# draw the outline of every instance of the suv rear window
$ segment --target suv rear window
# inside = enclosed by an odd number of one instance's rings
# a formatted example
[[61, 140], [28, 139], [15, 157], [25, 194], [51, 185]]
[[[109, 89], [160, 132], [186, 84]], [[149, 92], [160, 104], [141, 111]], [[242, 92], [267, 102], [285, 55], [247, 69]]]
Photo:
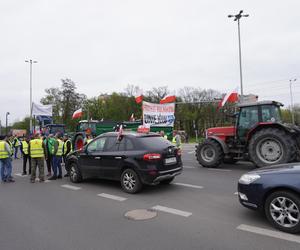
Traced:
[[145, 137], [137, 137], [138, 142], [139, 142], [145, 147], [148, 149], [159, 149], [168, 147], [173, 145], [172, 143], [160, 136], [147, 136]]

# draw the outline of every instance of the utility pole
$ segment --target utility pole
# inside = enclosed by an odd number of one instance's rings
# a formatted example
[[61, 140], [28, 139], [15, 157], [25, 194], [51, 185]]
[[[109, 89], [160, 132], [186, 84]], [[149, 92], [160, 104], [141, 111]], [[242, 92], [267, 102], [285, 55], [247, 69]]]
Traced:
[[246, 14], [242, 14], [243, 12], [243, 10], [239, 10], [241, 11], [237, 14], [235, 15], [228, 15], [228, 18], [230, 18], [234, 17], [234, 21], [237, 21], [238, 25], [238, 33], [239, 51], [239, 61], [240, 75], [240, 79], [241, 97], [241, 102], [243, 102], [243, 95], [244, 95], [243, 91], [243, 87], [242, 70], [242, 64], [241, 47], [240, 30], [240, 19], [243, 17], [247, 17], [250, 15]]
[[8, 134], [8, 115], [10, 115], [10, 113], [8, 112], [6, 112], [6, 137]]
[[32, 127], [32, 65], [33, 63], [37, 63], [38, 62], [31, 59], [29, 60], [25, 60], [26, 63], [30, 63], [30, 134], [31, 134], [33, 130]]
[[294, 109], [293, 99], [292, 90], [292, 83], [296, 81], [298, 79], [290, 79], [289, 82], [290, 92], [290, 96], [291, 104], [290, 102], [291, 108], [292, 124], [295, 124], [295, 120]]

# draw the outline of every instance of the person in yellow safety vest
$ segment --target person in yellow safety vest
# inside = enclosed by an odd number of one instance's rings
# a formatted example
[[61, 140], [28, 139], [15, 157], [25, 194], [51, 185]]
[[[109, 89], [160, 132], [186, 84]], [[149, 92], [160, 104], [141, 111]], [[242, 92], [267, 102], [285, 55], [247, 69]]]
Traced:
[[180, 148], [181, 146], [181, 140], [180, 135], [176, 132], [178, 131], [174, 131], [173, 134], [173, 136], [172, 143], [175, 144], [177, 148]]
[[93, 139], [92, 135], [87, 135], [86, 141], [86, 145], [90, 143]]
[[60, 134], [61, 133], [57, 133], [55, 136], [54, 150], [53, 155], [53, 161], [52, 163], [53, 173], [52, 177], [49, 178], [49, 180], [54, 180], [63, 178], [62, 177], [62, 169], [61, 165], [63, 152], [63, 147], [64, 143]]
[[12, 136], [10, 137], [6, 137], [5, 141], [6, 139], [6, 141], [9, 145], [11, 150], [11, 154], [9, 155], [13, 156], [14, 152], [13, 141], [13, 137]]
[[23, 156], [23, 171], [22, 175], [27, 175], [26, 166], [28, 160], [29, 165], [28, 166], [28, 172], [30, 176], [31, 174], [31, 158], [30, 158], [28, 149], [29, 145], [29, 138], [22, 137], [21, 140], [21, 145], [20, 150]]
[[166, 136], [163, 130], [162, 131], [161, 129], [160, 134], [164, 139], [168, 139], [167, 134]]
[[20, 148], [21, 144], [19, 138], [16, 136], [14, 137], [12, 143], [13, 141], [14, 153], [14, 159], [18, 159], [18, 149]]
[[39, 172], [39, 181], [43, 183], [45, 179], [44, 174], [44, 161], [45, 157], [47, 160], [47, 153], [45, 145], [42, 139], [41, 138], [39, 133], [37, 133], [32, 140], [30, 140], [28, 147], [29, 156], [31, 157], [31, 183], [34, 183], [36, 178], [36, 169], [38, 166]]
[[14, 151], [13, 142], [12, 144], [13, 138], [11, 135], [10, 137], [6, 136], [5, 139], [5, 141], [9, 144], [11, 153], [10, 156], [8, 164], [9, 164], [8, 171], [8, 176], [9, 176], [8, 178], [12, 181], [10, 182], [14, 182], [12, 175], [12, 163]]
[[11, 158], [10, 160], [11, 154], [11, 150], [10, 146], [4, 138], [0, 138], [0, 168], [1, 178], [2, 182], [14, 182], [13, 178], [11, 176]]
[[66, 172], [67, 172], [64, 176], [64, 177], [68, 177], [69, 175], [70, 170], [67, 165], [66, 163], [67, 157], [67, 155], [73, 151], [73, 149], [71, 141], [66, 133], [63, 138], [64, 143], [63, 146], [63, 161], [65, 165]]

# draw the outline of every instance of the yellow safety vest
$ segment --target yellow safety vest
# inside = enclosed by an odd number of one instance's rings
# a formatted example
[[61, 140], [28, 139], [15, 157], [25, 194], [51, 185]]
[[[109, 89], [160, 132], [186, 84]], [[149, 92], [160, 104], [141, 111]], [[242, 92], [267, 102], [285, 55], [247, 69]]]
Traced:
[[63, 152], [63, 148], [64, 142], [58, 139], [57, 141], [58, 143], [58, 148], [56, 154], [56, 156], [62, 156]]
[[22, 141], [22, 148], [25, 155], [28, 155], [28, 143], [26, 141]]
[[5, 159], [9, 158], [9, 154], [6, 150], [5, 146], [6, 142], [4, 141], [0, 141], [0, 159]]
[[179, 145], [177, 145], [176, 138], [176, 136], [174, 136], [172, 140], [172, 143], [176, 145], [174, 146], [178, 146], [176, 147], [181, 148], [181, 143], [179, 140]]
[[9, 139], [7, 142], [9, 144], [11, 152], [11, 156], [13, 156], [14, 148], [12, 143]]
[[70, 153], [73, 151], [73, 147], [71, 141], [70, 140], [66, 140], [68, 141], [64, 142], [63, 147], [63, 155], [65, 155], [66, 147], [67, 143], [69, 142], [71, 147], [70, 150], [69, 154]]
[[30, 146], [30, 154], [31, 158], [39, 158], [44, 157], [43, 142], [43, 140], [41, 139], [34, 139], [29, 142]]

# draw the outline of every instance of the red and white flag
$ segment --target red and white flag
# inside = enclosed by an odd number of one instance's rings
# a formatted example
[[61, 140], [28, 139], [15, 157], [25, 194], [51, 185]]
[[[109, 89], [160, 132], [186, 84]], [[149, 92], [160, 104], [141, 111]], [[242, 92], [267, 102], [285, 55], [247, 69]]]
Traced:
[[83, 112], [82, 113], [82, 108], [81, 108], [77, 110], [73, 113], [72, 118], [73, 119], [80, 118], [81, 117]]
[[135, 99], [136, 103], [138, 103], [138, 104], [142, 102], [143, 100], [143, 91], [140, 89], [138, 89], [137, 94], [136, 92]]
[[133, 112], [131, 116], [129, 119], [129, 121], [135, 121], [134, 114]]
[[173, 95], [166, 95], [164, 98], [160, 100], [160, 104], [168, 103], [172, 103], [176, 101], [176, 97], [173, 93]]
[[238, 89], [239, 88], [237, 88], [232, 91], [226, 94], [222, 100], [218, 103], [218, 109], [224, 106], [227, 102], [232, 103], [234, 103], [238, 101], [239, 100]]
[[123, 134], [123, 125], [120, 125], [118, 131], [118, 133], [117, 140], [121, 140], [121, 138]]

